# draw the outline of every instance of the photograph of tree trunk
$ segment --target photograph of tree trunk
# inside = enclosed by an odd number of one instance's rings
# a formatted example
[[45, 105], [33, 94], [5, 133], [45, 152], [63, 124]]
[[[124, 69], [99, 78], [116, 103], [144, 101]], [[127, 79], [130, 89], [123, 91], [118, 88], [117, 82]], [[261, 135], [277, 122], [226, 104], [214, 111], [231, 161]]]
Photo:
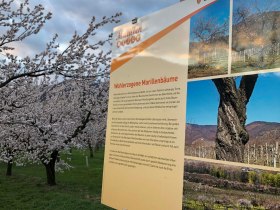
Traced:
[[280, 99], [279, 95], [280, 73], [266, 73], [214, 79], [210, 80], [188, 82], [187, 103], [187, 121], [186, 128], [184, 190], [184, 198], [183, 205], [185, 209], [214, 209], [225, 208], [234, 209], [238, 208], [249, 209], [280, 209], [280, 157], [279, 153], [280, 131]]
[[188, 75], [190, 79], [194, 78], [203, 77], [226, 74], [228, 71], [228, 62], [229, 40], [229, 17], [230, 13], [229, 8], [229, 0], [219, 0], [219, 1], [200, 12], [191, 19], [190, 37], [190, 41]]
[[[185, 155], [198, 157], [244, 163], [255, 164], [274, 167], [274, 165], [280, 168], [278, 153], [278, 149], [280, 140], [280, 100], [279, 95], [280, 81], [280, 77], [279, 73], [245, 75], [241, 77], [229, 77], [210, 80], [191, 82], [188, 83], [186, 138], [186, 142]], [[278, 154], [275, 160], [274, 153]]]
[[232, 53], [232, 73], [237, 73], [258, 70], [272, 69], [280, 67], [280, 37], [279, 35], [280, 31], [279, 27], [280, 21], [280, 9], [279, 0], [249, 0], [245, 1], [241, 0], [234, 0], [233, 10]]

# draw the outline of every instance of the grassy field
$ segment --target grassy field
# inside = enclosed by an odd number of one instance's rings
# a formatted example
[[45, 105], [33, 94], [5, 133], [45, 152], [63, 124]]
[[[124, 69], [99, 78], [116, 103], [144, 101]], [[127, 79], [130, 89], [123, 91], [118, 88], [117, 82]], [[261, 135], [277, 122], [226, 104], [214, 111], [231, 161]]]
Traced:
[[223, 62], [224, 63], [210, 63], [210, 62], [206, 64], [208, 65], [193, 65], [188, 67], [188, 77], [189, 79], [193, 79], [203, 77], [207, 77], [221, 75], [227, 74], [228, 70], [227, 63]]
[[276, 59], [276, 61], [271, 64], [268, 64], [272, 61], [267, 61], [267, 60], [260, 64], [256, 63], [258, 62], [254, 63], [247, 61], [246, 62], [240, 61], [236, 61], [232, 63], [232, 65], [231, 69], [232, 73], [241, 73], [245, 72], [254, 71], [264, 70], [278, 68], [280, 67], [280, 57], [279, 55]]
[[6, 177], [5, 174], [6, 166], [0, 162], [0, 210], [29, 210], [33, 209], [44, 210], [60, 210], [65, 209], [69, 210], [76, 209], [112, 210], [100, 203], [102, 178], [103, 158], [103, 151], [97, 152], [94, 158], [89, 160], [89, 167], [86, 167], [85, 162], [85, 153], [78, 151], [74, 151], [72, 155], [71, 165], [74, 167], [69, 171], [57, 174], [57, 186], [51, 187], [46, 185], [45, 171], [43, 166], [39, 165], [22, 167], [13, 167], [13, 177]]

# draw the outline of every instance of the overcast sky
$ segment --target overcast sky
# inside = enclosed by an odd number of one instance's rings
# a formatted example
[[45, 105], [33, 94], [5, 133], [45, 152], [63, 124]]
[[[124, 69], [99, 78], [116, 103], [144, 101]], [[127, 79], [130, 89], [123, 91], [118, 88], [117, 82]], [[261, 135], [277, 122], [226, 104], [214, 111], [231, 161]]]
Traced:
[[[41, 4], [45, 7], [46, 11], [49, 11], [53, 13], [53, 17], [38, 34], [27, 39], [22, 43], [16, 45], [16, 53], [21, 56], [27, 55], [31, 55], [44, 49], [47, 42], [51, 40], [52, 37], [56, 32], [59, 36], [59, 41], [63, 48], [63, 43], [67, 43], [75, 30], [81, 33], [86, 30], [88, 24], [93, 16], [97, 18], [101, 18], [104, 16], [110, 16], [118, 12], [122, 12], [123, 14], [121, 18], [121, 24], [125, 23], [136, 17], [139, 17], [147, 15], [162, 8], [167, 7], [179, 2], [179, 0], [107, 0], [30, 0], [31, 5]], [[99, 36], [104, 36], [112, 31], [113, 26], [108, 26], [105, 30], [100, 33]]]

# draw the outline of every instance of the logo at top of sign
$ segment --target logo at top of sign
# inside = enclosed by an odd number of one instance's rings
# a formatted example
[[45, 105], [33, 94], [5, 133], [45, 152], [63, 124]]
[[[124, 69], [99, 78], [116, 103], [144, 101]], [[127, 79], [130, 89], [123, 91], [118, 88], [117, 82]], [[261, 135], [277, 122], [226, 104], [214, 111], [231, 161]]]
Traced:
[[197, 0], [197, 3], [200, 4], [201, 2], [201, 0]]
[[138, 24], [137, 25], [129, 26], [131, 27], [124, 28], [118, 32], [117, 33], [117, 46], [118, 48], [122, 47], [139, 42], [140, 42], [141, 38], [142, 26]]

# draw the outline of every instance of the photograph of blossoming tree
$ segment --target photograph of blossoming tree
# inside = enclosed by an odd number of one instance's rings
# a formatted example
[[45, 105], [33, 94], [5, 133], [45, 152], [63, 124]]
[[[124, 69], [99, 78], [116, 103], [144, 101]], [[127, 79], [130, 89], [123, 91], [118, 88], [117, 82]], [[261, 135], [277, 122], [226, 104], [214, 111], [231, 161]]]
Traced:
[[237, 73], [258, 70], [264, 70], [278, 68], [280, 67], [280, 16], [280, 6], [278, 0], [251, 0], [245, 1], [239, 0], [235, 0], [233, 4], [233, 21], [232, 44], [232, 73]]
[[189, 55], [188, 74], [188, 79], [226, 74], [228, 71], [229, 35], [230, 0], [219, 0], [197, 14], [191, 18], [190, 35]]

